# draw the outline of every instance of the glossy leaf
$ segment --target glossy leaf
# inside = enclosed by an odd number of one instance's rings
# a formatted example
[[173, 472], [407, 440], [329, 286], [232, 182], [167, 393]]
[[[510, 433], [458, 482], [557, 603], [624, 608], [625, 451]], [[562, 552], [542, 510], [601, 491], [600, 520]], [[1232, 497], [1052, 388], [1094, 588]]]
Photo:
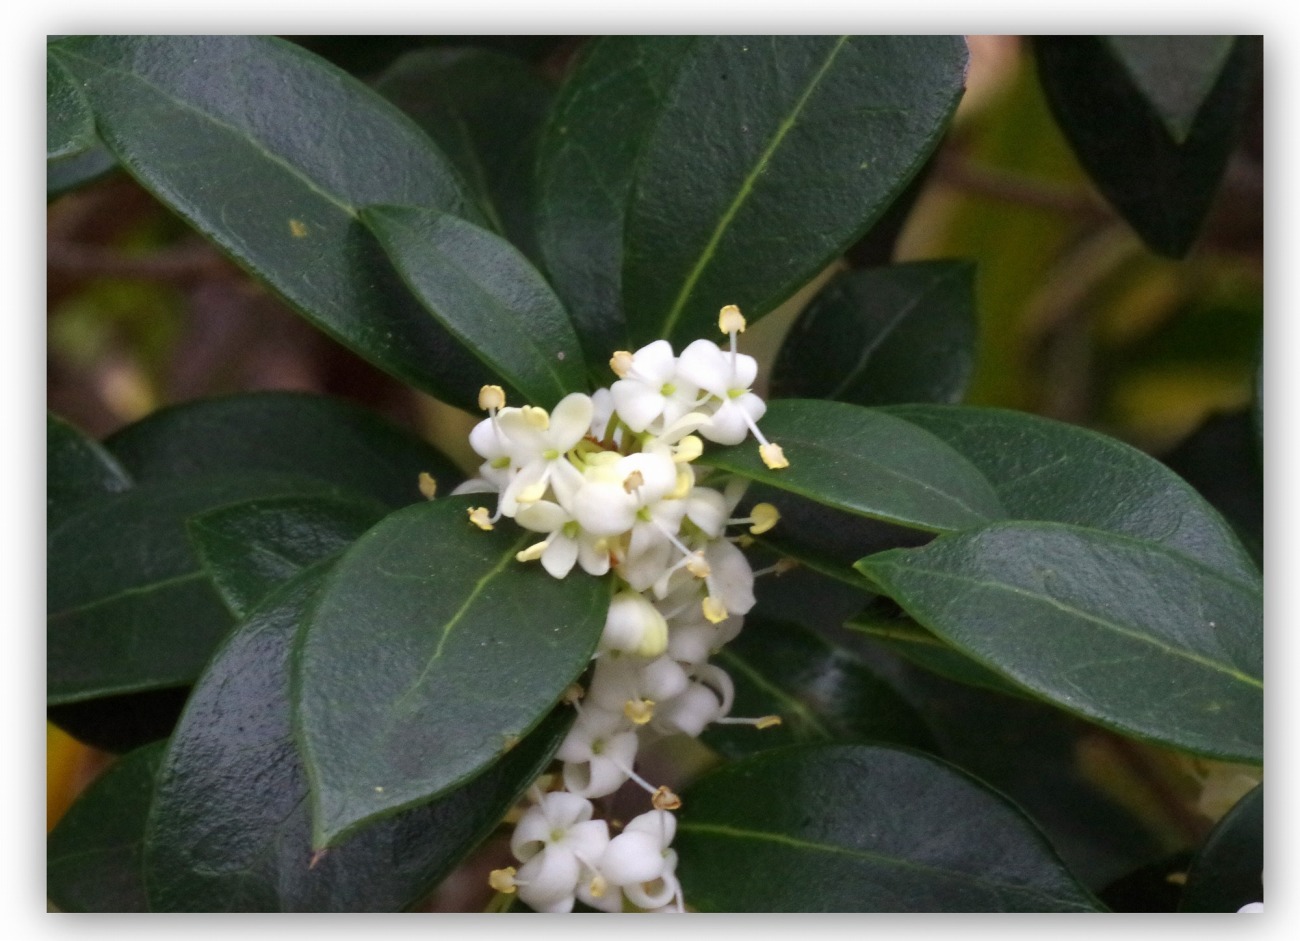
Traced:
[[480, 48], [419, 49], [400, 56], [377, 80], [375, 90], [399, 107], [424, 129], [459, 170], [487, 222], [530, 258], [538, 258], [533, 212], [535, 197], [534, 165], [541, 128], [552, 98], [552, 89], [529, 64], [514, 56]]
[[290, 658], [295, 630], [326, 569], [316, 566], [280, 588], [229, 638], [201, 679], [163, 761], [144, 854], [151, 907], [160, 911], [401, 911], [416, 903], [488, 834], [549, 759], [566, 730], [570, 716], [560, 712], [480, 777], [433, 803], [374, 824], [343, 845], [315, 857], [311, 848], [307, 780], [291, 733]]
[[639, 157], [624, 232], [623, 295], [631, 337], [637, 345], [665, 336], [680, 345], [715, 331], [719, 307], [735, 302], [752, 321], [772, 311], [859, 238], [903, 189], [939, 141], [963, 91], [968, 52], [960, 36], [713, 36], [697, 39], [685, 57]]
[[704, 777], [684, 793], [676, 847], [680, 857], [678, 873], [690, 904], [705, 912], [1092, 911], [1098, 904], [1068, 873], [1036, 826], [1008, 801], [947, 764], [909, 751], [867, 745], [795, 746], [751, 756]]
[[781, 725], [761, 730], [745, 725], [712, 725], [701, 737], [703, 742], [731, 759], [784, 745], [802, 742], [879, 742], [926, 747], [932, 744], [924, 723], [906, 701], [861, 661], [808, 630], [794, 624], [775, 622], [748, 616], [742, 633], [710, 659], [727, 672], [735, 684], [736, 696], [731, 715], [746, 717], [780, 715]]
[[995, 409], [909, 405], [886, 408], [885, 412], [915, 424], [945, 441], [985, 474], [1012, 518], [1074, 524], [1150, 541], [1181, 552], [1234, 578], [1254, 578], [1257, 570], [1228, 525], [1193, 488], [1157, 460], [1117, 440], [1082, 428], [1025, 413]]
[[108, 150], [100, 143], [96, 142], [91, 148], [73, 156], [48, 163], [46, 169], [46, 191], [48, 201], [95, 181], [106, 175], [117, 167], [116, 161]]
[[868, 637], [876, 644], [897, 654], [912, 663], [952, 681], [1005, 694], [1025, 696], [1025, 691], [971, 658], [931, 632], [923, 628], [905, 614], [889, 599], [877, 597], [845, 623], [845, 627]]
[[237, 503], [187, 520], [188, 534], [203, 566], [227, 606], [236, 617], [244, 616], [276, 587], [310, 566], [343, 551], [388, 512], [382, 504], [367, 500], [293, 496]]
[[1160, 118], [1170, 137], [1177, 143], [1185, 142], [1197, 116], [1223, 70], [1233, 46], [1233, 36], [1193, 35], [1117, 35], [1102, 37], [1102, 42], [1125, 70], [1137, 89]]
[[311, 780], [315, 846], [332, 845], [363, 824], [432, 799], [481, 773], [538, 723], [587, 664], [603, 626], [608, 600], [608, 583], [590, 577], [551, 578], [537, 565], [516, 562], [515, 555], [536, 538], [535, 534], [502, 526], [490, 533], [477, 530], [465, 517], [474, 500], [447, 498], [393, 513], [359, 540], [337, 564], [305, 626], [298, 653], [296, 705], [298, 733]]
[[[1185, 256], [1196, 239], [1216, 193], [1257, 82], [1258, 46], [1248, 39], [1236, 38], [1207, 92], [1197, 91], [1214, 59], [1188, 50], [1163, 64], [1179, 73], [1175, 81], [1193, 88], [1190, 94], [1171, 96], [1174, 106], [1150, 100], [1152, 78], [1135, 79], [1131, 47], [1120, 57], [1114, 43], [1095, 36], [1037, 37], [1034, 44], [1040, 79], [1054, 115], [1079, 160], [1103, 194], [1152, 250], [1176, 259]], [[1179, 135], [1192, 99], [1202, 98], [1189, 127]], [[1203, 41], [1209, 37], [1166, 37], [1164, 42]]]
[[110, 437], [105, 445], [138, 480], [164, 480], [212, 473], [262, 471], [299, 474], [317, 478], [396, 507], [423, 500], [418, 483], [420, 472], [433, 474], [445, 494], [463, 477], [446, 457], [418, 436], [346, 400], [289, 392], [259, 392], [193, 402], [162, 409]]
[[757, 444], [752, 438], [734, 447], [707, 451], [699, 461], [834, 508], [920, 530], [938, 532], [969, 528], [1006, 515], [985, 477], [963, 457], [932, 434], [881, 411], [837, 402], [810, 400], [779, 400], [771, 402], [759, 425], [766, 438], [781, 445], [790, 466], [780, 470], [768, 470], [760, 458]]
[[922, 625], [1005, 676], [1067, 710], [1124, 733], [1208, 756], [1259, 763], [1263, 757], [1262, 598], [1259, 579], [1233, 579], [1158, 545], [1088, 529], [1057, 524], [1011, 522], [940, 538], [922, 548], [878, 553], [859, 562], [858, 567]]
[[566, 311], [545, 280], [518, 250], [497, 235], [451, 215], [414, 207], [378, 206], [365, 209], [361, 218], [371, 228], [409, 287], [438, 321], [497, 374], [522, 394], [525, 400], [548, 408], [569, 392], [586, 390], [586, 372], [579, 343]]
[[46, 121], [47, 143], [47, 162], [70, 158], [90, 150], [95, 146], [96, 140], [93, 115], [72, 77], [51, 58], [47, 56], [47, 102]]
[[772, 393], [779, 397], [827, 398], [866, 406], [910, 402], [955, 402], [961, 400], [974, 367], [975, 343], [974, 266], [963, 261], [924, 261], [843, 273], [830, 282], [799, 316], [785, 339], [773, 368]]
[[1264, 866], [1264, 789], [1262, 783], [1240, 800], [1218, 823], [1192, 860], [1179, 909], [1188, 912], [1235, 912], [1245, 904], [1263, 900], [1262, 874]]
[[603, 366], [613, 351], [629, 347], [622, 292], [623, 236], [626, 207], [638, 159], [684, 56], [699, 40], [689, 36], [610, 36], [588, 41], [576, 66], [558, 93], [539, 145], [537, 173], [538, 199], [537, 230], [542, 256], [552, 283], [570, 311], [588, 360], [604, 379], [609, 377]]
[[128, 171], [161, 200], [285, 298], [317, 326], [391, 374], [425, 390], [468, 405], [487, 376], [483, 368], [432, 320], [401, 285], [367, 230], [356, 218], [359, 208], [379, 203], [425, 206], [480, 219], [451, 164], [410, 120], [361, 83], [293, 44], [275, 38], [244, 36], [108, 36], [67, 38], [49, 46], [51, 56], [78, 82], [93, 112], [101, 138]]
[[144, 912], [148, 910], [141, 865], [145, 823], [165, 745], [161, 742], [143, 747], [123, 757], [92, 783], [63, 817], [47, 839], [46, 892], [49, 900], [63, 912]]
[[95, 502], [47, 534], [47, 699], [53, 705], [117, 694], [179, 686], [192, 682], [232, 621], [187, 540], [184, 520], [208, 510], [257, 497], [299, 493], [318, 494], [328, 489], [310, 478], [251, 473], [151, 482]]
[[189, 685], [106, 696], [46, 707], [47, 720], [83, 744], [113, 754], [122, 754], [169, 737], [189, 694]]
[[96, 441], [84, 435], [67, 421], [47, 413], [46, 462], [47, 529], [53, 530], [86, 503], [108, 494], [119, 493], [132, 487], [131, 479], [115, 458]]

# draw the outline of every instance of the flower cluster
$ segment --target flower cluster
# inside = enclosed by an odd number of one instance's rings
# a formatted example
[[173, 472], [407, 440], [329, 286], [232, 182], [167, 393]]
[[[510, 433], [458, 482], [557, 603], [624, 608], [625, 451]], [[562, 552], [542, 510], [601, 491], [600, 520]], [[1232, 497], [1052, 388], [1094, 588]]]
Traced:
[[[672, 842], [680, 800], [667, 787], [651, 785], [634, 768], [640, 748], [655, 739], [678, 734], [697, 736], [712, 722], [774, 725], [778, 718], [730, 719], [734, 691], [731, 679], [709, 656], [737, 635], [754, 599], [754, 572], [726, 529], [739, 524], [760, 535], [778, 522], [771, 504], [757, 504], [746, 518], [735, 518], [745, 482], [731, 479], [720, 489], [706, 485], [707, 471], [693, 465], [707, 441], [734, 446], [754, 434], [764, 463], [773, 470], [789, 466], [779, 445], [768, 441], [756, 426], [767, 406], [751, 389], [758, 368], [754, 359], [737, 351], [737, 336], [746, 325], [736, 306], [721, 310], [718, 325], [729, 338], [729, 348], [698, 339], [676, 356], [668, 341], [655, 341], [635, 352], [617, 351], [609, 362], [618, 380], [591, 395], [569, 394], [549, 412], [534, 406], [507, 407], [500, 387], [484, 387], [479, 404], [489, 415], [472, 430], [469, 443], [484, 460], [478, 475], [457, 491], [497, 493], [495, 511], [481, 505], [468, 511], [472, 524], [490, 530], [505, 516], [541, 537], [516, 555], [519, 562], [538, 562], [552, 577], [564, 578], [575, 568], [617, 580], [587, 690], [575, 687], [567, 698], [579, 714], [560, 750], [562, 791], [532, 791], [532, 803], [516, 825], [511, 849], [521, 866], [494, 871], [490, 883], [500, 891], [513, 892], [538, 911], [570, 911], [577, 900], [604, 911], [621, 911], [626, 901], [643, 910], [684, 911]], [[596, 819], [592, 800], [612, 794], [630, 780], [650, 793], [652, 807], [611, 837], [606, 820]]]

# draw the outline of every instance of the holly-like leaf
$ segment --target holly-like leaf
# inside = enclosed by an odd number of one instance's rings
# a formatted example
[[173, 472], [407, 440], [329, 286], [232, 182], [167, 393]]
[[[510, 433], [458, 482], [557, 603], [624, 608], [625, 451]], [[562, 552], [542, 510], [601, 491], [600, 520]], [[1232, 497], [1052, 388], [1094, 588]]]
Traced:
[[53, 530], [86, 503], [108, 494], [119, 493], [130, 488], [132, 483], [125, 469], [97, 442], [83, 434], [69, 423], [52, 414], [47, 414], [46, 492], [47, 496], [47, 529]]
[[866, 406], [910, 402], [957, 402], [964, 394], [974, 366], [975, 342], [974, 265], [960, 261], [923, 261], [844, 273], [832, 280], [802, 312], [787, 335], [773, 367], [772, 393], [780, 397], [827, 398]]
[[454, 216], [416, 207], [377, 206], [364, 209], [362, 219], [372, 230], [413, 293], [448, 331], [531, 403], [553, 404], [568, 393], [586, 390], [586, 370], [576, 334], [564, 308], [542, 276], [515, 247], [497, 235]]
[[422, 471], [434, 475], [442, 492], [448, 492], [463, 476], [442, 453], [410, 431], [393, 424], [352, 403], [323, 396], [283, 392], [258, 392], [182, 404], [162, 409], [116, 433], [105, 442], [108, 449], [138, 480], [168, 480], [215, 473], [275, 472], [310, 476], [397, 507], [420, 501], [419, 476]]
[[423, 206], [481, 219], [452, 165], [408, 117], [358, 81], [292, 43], [266, 36], [79, 36], [50, 44], [49, 54], [74, 79], [92, 111], [101, 138], [125, 168], [151, 192], [277, 292], [321, 329], [396, 377], [449, 400], [469, 405], [489, 374], [410, 298], [357, 214], [361, 207], [383, 203]]
[[100, 776], [76, 801], [49, 835], [47, 847], [46, 890], [49, 900], [63, 912], [148, 912], [141, 863], [145, 824], [165, 743], [157, 742], [127, 754]]
[[96, 142], [92, 147], [73, 156], [48, 163], [46, 168], [47, 200], [51, 200], [97, 180], [106, 175], [118, 166], [111, 153], [100, 143]]
[[76, 156], [92, 149], [96, 143], [93, 114], [71, 76], [47, 55], [47, 109], [46, 118], [47, 140], [47, 161], [51, 162]]
[[249, 501], [228, 506], [188, 519], [188, 534], [201, 562], [227, 606], [236, 617], [244, 617], [276, 587], [308, 567], [343, 551], [388, 512], [383, 505], [370, 500], [296, 496]]
[[625, 214], [636, 163], [684, 56], [698, 40], [689, 36], [610, 36], [588, 41], [579, 61], [558, 94], [539, 143], [537, 173], [538, 189], [537, 234], [543, 259], [552, 282], [571, 313], [590, 364], [602, 367], [613, 351], [629, 346], [622, 294], [623, 237]]
[[1035, 825], [1007, 800], [946, 763], [908, 751], [868, 745], [800, 745], [754, 755], [701, 778], [684, 793], [676, 846], [680, 860], [678, 872], [689, 903], [701, 911], [775, 912], [1094, 911], [1099, 904], [1072, 878]]
[[884, 412], [843, 403], [814, 400], [778, 400], [770, 403], [758, 425], [766, 437], [782, 446], [790, 467], [778, 470], [766, 469], [753, 439], [729, 448], [706, 451], [701, 462], [834, 508], [920, 530], [935, 532], [959, 530], [1006, 516], [988, 481], [972, 464], [933, 434]]
[[726, 671], [735, 684], [735, 702], [730, 714], [743, 717], [780, 716], [781, 725], [761, 730], [747, 725], [714, 724], [701, 737], [703, 742], [731, 759], [784, 745], [802, 742], [883, 742], [920, 747], [932, 745], [926, 725], [901, 696], [857, 658], [798, 625], [751, 618], [747, 618], [743, 632], [710, 660]]
[[533, 171], [541, 128], [553, 95], [551, 87], [521, 58], [487, 49], [475, 48], [426, 48], [400, 55], [374, 84], [377, 91], [400, 108], [428, 133], [458, 169], [487, 223], [531, 259], [538, 259], [534, 221], [535, 182]]
[[980, 470], [992, 485], [1011, 518], [1067, 523], [1150, 541], [1182, 553], [1233, 578], [1256, 578], [1256, 568], [1229, 526], [1193, 488], [1157, 460], [1117, 440], [1076, 426], [1019, 412], [984, 408], [907, 405], [885, 408], [888, 414], [905, 419], [942, 439]]
[[697, 39], [686, 54], [642, 146], [626, 216], [622, 293], [632, 340], [638, 345], [663, 336], [680, 344], [711, 333], [722, 305], [737, 303], [752, 321], [772, 311], [859, 238], [903, 189], [938, 142], [963, 91], [968, 52], [960, 36], [710, 36]]
[[1257, 43], [1244, 37], [1231, 40], [1231, 49], [1222, 51], [1222, 36], [1136, 37], [1057, 36], [1037, 37], [1034, 44], [1041, 82], [1057, 121], [1078, 158], [1103, 194], [1153, 251], [1175, 258], [1183, 257], [1195, 242], [1219, 185], [1258, 80], [1259, 59]]
[[164, 758], [146, 836], [144, 858], [150, 903], [156, 911], [313, 911], [360, 912], [401, 911], [415, 904], [486, 836], [544, 766], [566, 732], [571, 715], [558, 713], [478, 778], [437, 801], [372, 825], [343, 845], [317, 855], [312, 851], [306, 777], [291, 733], [290, 660], [295, 631], [328, 566], [316, 566], [276, 590], [228, 640], [200, 680]]
[[314, 846], [333, 845], [365, 823], [430, 800], [467, 781], [495, 762], [540, 721], [589, 661], [604, 622], [608, 601], [608, 583], [579, 574], [560, 581], [514, 557], [537, 536], [517, 529], [481, 532], [465, 519], [471, 500], [449, 497], [394, 513], [368, 532], [339, 560], [304, 628], [297, 657], [296, 712], [300, 740], [312, 786]]
[[1178, 910], [1188, 912], [1235, 912], [1246, 904], [1263, 900], [1262, 872], [1264, 865], [1264, 789], [1262, 783], [1246, 795], [1221, 819], [1192, 860]]
[[857, 566], [919, 623], [989, 667], [1065, 709], [1121, 732], [1206, 756], [1259, 763], [1263, 754], [1262, 596], [1259, 578], [1232, 578], [1159, 545], [1089, 529], [1058, 524], [1009, 522], [940, 538], [919, 549], [893, 550], [865, 558]]
[[239, 475], [211, 475], [173, 481], [142, 482], [126, 492], [106, 496], [86, 506], [47, 535], [47, 698], [54, 705], [119, 694], [186, 685], [194, 680], [232, 620], [189, 544], [184, 527], [187, 518], [222, 506], [264, 496], [331, 493], [330, 489], [314, 479], [262, 473]]

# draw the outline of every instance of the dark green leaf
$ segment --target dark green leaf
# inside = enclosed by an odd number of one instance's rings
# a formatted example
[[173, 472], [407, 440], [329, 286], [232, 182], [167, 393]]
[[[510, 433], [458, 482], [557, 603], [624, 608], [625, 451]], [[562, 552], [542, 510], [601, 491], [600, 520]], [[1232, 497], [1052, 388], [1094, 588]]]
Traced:
[[540, 130], [552, 98], [551, 88], [528, 64], [513, 56], [480, 48], [432, 48], [413, 51], [398, 58], [377, 81], [376, 90], [399, 107], [430, 135], [460, 171], [486, 220], [530, 258], [538, 259], [533, 213], [535, 184], [533, 173]]
[[536, 565], [517, 562], [514, 556], [537, 536], [520, 530], [481, 532], [465, 519], [471, 500], [447, 498], [397, 512], [369, 531], [341, 558], [306, 624], [297, 657], [297, 726], [312, 787], [314, 845], [333, 844], [364, 823], [425, 802], [476, 776], [536, 725], [588, 663], [602, 628], [608, 601], [608, 582], [580, 574], [556, 581]]
[[610, 36], [590, 41], [557, 97], [538, 149], [538, 239], [549, 276], [573, 317], [588, 361], [607, 379], [603, 367], [610, 354], [629, 345], [623, 306], [622, 283], [624, 217], [636, 163], [684, 56], [697, 40], [689, 36]]
[[679, 344], [714, 333], [719, 307], [735, 302], [753, 321], [776, 308], [863, 234], [907, 184], [939, 140], [963, 90], [968, 52], [959, 36], [720, 36], [699, 38], [687, 54], [643, 146], [628, 207], [624, 239], [623, 297], [632, 339], [638, 345], [663, 336]]
[[148, 912], [142, 876], [141, 861], [145, 822], [165, 744], [160, 742], [137, 750], [121, 758], [82, 794], [49, 835], [47, 847], [47, 897], [63, 912]]
[[75, 78], [93, 111], [100, 136], [126, 169], [155, 195], [279, 293], [320, 328], [393, 375], [433, 393], [468, 405], [487, 376], [482, 367], [432, 320], [401, 285], [356, 213], [361, 207], [381, 203], [424, 206], [478, 218], [453, 166], [411, 121], [366, 86], [291, 43], [263, 36], [109, 36], [66, 39], [50, 46], [51, 56]]
[[1188, 912], [1235, 912], [1246, 903], [1263, 901], [1262, 873], [1264, 865], [1264, 789], [1262, 783], [1241, 799], [1215, 827], [1192, 861], [1179, 909]]
[[876, 598], [844, 625], [868, 637], [875, 643], [917, 665], [952, 681], [1001, 693], [1024, 696], [1024, 691], [919, 625], [888, 599]]
[[108, 494], [121, 492], [131, 488], [131, 479], [115, 458], [97, 442], [87, 437], [69, 423], [52, 414], [47, 414], [47, 453], [46, 464], [47, 530], [53, 530], [86, 503]]
[[220, 650], [198, 685], [164, 760], [145, 846], [146, 881], [155, 911], [400, 911], [415, 904], [488, 834], [549, 759], [567, 729], [569, 715], [560, 712], [478, 779], [437, 801], [373, 825], [342, 846], [312, 858], [306, 777], [293, 740], [291, 725], [290, 657], [295, 630], [325, 570], [320, 567], [303, 573], [271, 596]]
[[783, 344], [773, 368], [772, 391], [774, 396], [834, 399], [868, 406], [907, 402], [956, 402], [962, 398], [974, 367], [975, 337], [974, 264], [958, 261], [925, 261], [843, 273], [822, 290], [797, 319]]
[[1079, 427], [1019, 412], [983, 408], [910, 405], [885, 408], [890, 415], [908, 420], [944, 440], [988, 477], [1011, 518], [1068, 523], [1151, 541], [1181, 552], [1234, 578], [1255, 578], [1256, 569], [1227, 524], [1189, 485], [1155, 459], [1119, 441]]
[[1208, 756], [1259, 763], [1262, 758], [1262, 597], [1259, 579], [1233, 579], [1156, 544], [1061, 524], [1012, 522], [941, 538], [920, 549], [893, 550], [865, 558], [857, 566], [920, 623], [983, 663], [1065, 709], [1122, 732]]
[[343, 551], [388, 512], [382, 504], [368, 500], [294, 496], [239, 503], [191, 518], [187, 524], [188, 533], [202, 564], [229, 609], [237, 617], [243, 617], [276, 587], [311, 565]]
[[733, 758], [784, 745], [805, 742], [879, 741], [927, 748], [932, 742], [921, 718], [892, 688], [855, 657], [796, 624], [774, 622], [750, 616], [740, 635], [711, 659], [733, 679], [737, 695], [730, 714], [743, 717], [781, 716], [781, 726], [761, 730], [745, 725], [714, 724], [703, 735], [701, 740], [724, 755]]
[[47, 707], [47, 720], [84, 744], [110, 753], [121, 754], [170, 736], [190, 691], [189, 685], [92, 699]]
[[401, 275], [430, 313], [472, 352], [528, 400], [548, 408], [566, 394], [587, 389], [582, 352], [567, 313], [545, 280], [519, 251], [499, 236], [454, 216], [414, 207], [376, 206], [363, 210], [362, 219], [373, 231]]
[[53, 705], [111, 695], [178, 686], [192, 682], [232, 621], [189, 544], [185, 530], [185, 519], [221, 506], [263, 496], [329, 492], [322, 484], [309, 478], [256, 473], [244, 475], [211, 475], [173, 481], [142, 482], [132, 490], [103, 497], [49, 532], [47, 550], [47, 698]]
[[703, 911], [753, 912], [942, 911], [1093, 911], [1098, 905], [1067, 871], [1033, 823], [1005, 799], [945, 763], [907, 751], [861, 745], [797, 746], [755, 755], [702, 778], [684, 793], [676, 848], [680, 855], [679, 872], [688, 903]]
[[282, 392], [260, 392], [194, 402], [163, 409], [113, 435], [105, 445], [138, 480], [164, 480], [212, 473], [266, 471], [312, 476], [396, 507], [421, 500], [417, 477], [427, 471], [437, 479], [441, 492], [449, 492], [462, 476], [442, 453], [410, 431], [393, 424], [352, 403], [322, 396]]
[[884, 412], [843, 403], [813, 400], [778, 400], [771, 403], [759, 424], [766, 438], [782, 446], [790, 467], [768, 471], [760, 458], [757, 445], [752, 439], [734, 447], [706, 451], [701, 462], [819, 502], [834, 508], [920, 530], [938, 532], [963, 529], [1005, 516], [998, 498], [983, 475], [963, 457], [929, 432]]
[[117, 164], [111, 153], [101, 143], [97, 143], [89, 149], [74, 156], [48, 163], [46, 168], [47, 190], [47, 199], [51, 199], [72, 191], [97, 180], [116, 168]]
[[47, 55], [47, 162], [76, 156], [92, 149], [96, 143], [93, 114], [73, 79], [54, 59]]
[[[1209, 210], [1258, 81], [1259, 45], [1251, 39], [1236, 38], [1206, 92], [1200, 89], [1218, 54], [1207, 57], [1188, 47], [1159, 65], [1152, 61], [1133, 73], [1134, 49], [1126, 48], [1121, 59], [1113, 42], [1094, 36], [1037, 37], [1035, 43], [1040, 79], [1054, 115], [1079, 160], [1104, 195], [1152, 250], [1177, 259], [1189, 251]], [[1160, 85], [1183, 84], [1189, 91], [1150, 98], [1156, 71], [1169, 68], [1178, 78]], [[1187, 39], [1200, 43], [1211, 37], [1149, 37], [1147, 43], [1180, 44]], [[1194, 100], [1201, 99], [1187, 130], [1178, 135]]]
[[1201, 108], [1223, 70], [1233, 45], [1233, 36], [1191, 35], [1156, 36], [1152, 35], [1119, 35], [1102, 37], [1103, 43], [1126, 71], [1135, 86], [1162, 121], [1170, 137], [1179, 145], [1185, 141]]

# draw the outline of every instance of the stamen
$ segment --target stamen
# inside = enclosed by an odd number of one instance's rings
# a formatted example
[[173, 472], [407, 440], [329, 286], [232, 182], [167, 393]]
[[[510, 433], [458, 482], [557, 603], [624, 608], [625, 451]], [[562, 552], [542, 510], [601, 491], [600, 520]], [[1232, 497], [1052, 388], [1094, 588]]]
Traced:
[[712, 720], [716, 724], [751, 725], [761, 730], [778, 726], [782, 724], [782, 718], [778, 715], [768, 715], [756, 718], [745, 718], [725, 717]]
[[750, 415], [742, 408], [740, 412], [742, 417], [755, 437], [760, 443], [759, 453], [765, 465], [770, 469], [781, 469], [789, 466], [789, 462], [784, 456], [782, 448], [778, 445], [768, 441]]
[[437, 492], [437, 481], [427, 472], [420, 472], [418, 479], [418, 485], [420, 493], [428, 500], [433, 500]]
[[606, 759], [616, 768], [625, 774], [633, 781], [649, 793], [653, 795], [658, 793], [658, 789], [651, 785], [643, 778], [639, 775], [629, 766], [623, 764], [611, 756], [606, 756]]
[[539, 430], [547, 430], [549, 427], [549, 414], [545, 409], [534, 406], [524, 406], [521, 411], [526, 422]]
[[517, 882], [515, 878], [517, 871], [515, 867], [507, 867], [500, 869], [492, 870], [489, 875], [488, 884], [493, 890], [506, 894], [512, 894], [516, 892], [518, 886], [527, 884]]
[[780, 559], [775, 563], [759, 570], [755, 570], [753, 574], [755, 578], [768, 575], [781, 575], [798, 567], [800, 563], [792, 558], [785, 557]]
[[752, 524], [749, 532], [754, 535], [760, 535], [772, 529], [780, 519], [780, 514], [776, 507], [769, 503], [759, 503], [752, 508], [750, 517], [729, 519], [728, 525]]
[[700, 437], [693, 435], [688, 435], [679, 441], [673, 452], [673, 460], [677, 463], [689, 463], [700, 457], [703, 452], [703, 443]]
[[542, 541], [532, 545], [517, 553], [516, 554], [516, 561], [523, 563], [539, 560], [549, 545], [549, 541]]
[[504, 391], [500, 385], [485, 385], [481, 388], [478, 398], [479, 408], [490, 413], [504, 406], [506, 401]]
[[561, 700], [565, 703], [571, 705], [576, 705], [585, 695], [585, 690], [581, 685], [575, 682], [571, 684], [567, 687], [562, 695]]
[[479, 528], [484, 531], [490, 531], [494, 529], [493, 523], [489, 517], [487, 508], [482, 506], [471, 508], [467, 511], [470, 522]]
[[624, 704], [623, 711], [625, 716], [636, 725], [645, 725], [653, 718], [655, 702], [647, 699], [639, 699], [635, 700], [629, 699]]
[[682, 801], [678, 795], [666, 786], [660, 786], [654, 793], [652, 800], [652, 805], [656, 810], [667, 811], [674, 811], [678, 809], [682, 806]]
[[615, 374], [621, 378], [625, 377], [633, 365], [633, 354], [627, 351], [616, 351], [611, 358], [609, 362], [610, 367]]
[[713, 596], [709, 595], [702, 601], [702, 609], [705, 616], [711, 623], [717, 624], [727, 619], [728, 613], [724, 605], [717, 599]]
[[645, 479], [643, 473], [639, 470], [633, 470], [625, 479], [623, 483], [623, 490], [630, 495], [645, 484]]

